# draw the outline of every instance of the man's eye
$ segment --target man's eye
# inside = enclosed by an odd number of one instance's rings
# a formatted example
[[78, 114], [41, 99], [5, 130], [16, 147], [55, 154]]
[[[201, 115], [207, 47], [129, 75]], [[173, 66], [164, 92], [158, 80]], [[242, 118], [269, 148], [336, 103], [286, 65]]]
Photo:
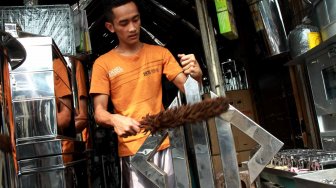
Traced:
[[138, 16], [136, 17], [135, 18], [134, 16], [133, 21], [137, 21], [141, 18]]
[[127, 22], [120, 22], [119, 24], [122, 26], [125, 26], [129, 23]]

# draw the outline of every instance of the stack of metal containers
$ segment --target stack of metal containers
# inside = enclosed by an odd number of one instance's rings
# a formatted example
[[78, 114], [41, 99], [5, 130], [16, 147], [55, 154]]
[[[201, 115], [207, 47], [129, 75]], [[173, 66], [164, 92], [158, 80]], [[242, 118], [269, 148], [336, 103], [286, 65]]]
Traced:
[[12, 98], [13, 110], [13, 117], [15, 130], [16, 146], [16, 158], [18, 165], [19, 183], [20, 187], [77, 187], [83, 182], [78, 179], [86, 179], [86, 162], [84, 153], [85, 149], [85, 143], [76, 140], [76, 132], [74, 120], [75, 116], [75, 111], [70, 79], [70, 72], [64, 59], [50, 37], [30, 37], [17, 39], [23, 44], [27, 52], [27, 57], [24, 63], [16, 69], [11, 71], [9, 75]]
[[[17, 39], [23, 46], [26, 52], [26, 59], [22, 64], [14, 69], [10, 66], [4, 67], [2, 71], [2, 88], [6, 94], [4, 101], [8, 101], [2, 108], [2, 118], [6, 117], [6, 121], [10, 130], [0, 132], [12, 132], [12, 154], [16, 168], [14, 173], [7, 173], [9, 180], [18, 177], [17, 187], [56, 187], [60, 188], [71, 187], [88, 187], [87, 162], [85, 154], [85, 142], [76, 139], [77, 133], [75, 125], [75, 117], [79, 114], [76, 84], [75, 63], [67, 63], [62, 54], [71, 55], [75, 54], [74, 33], [70, 6], [55, 6], [15, 7], [5, 7], [1, 9], [1, 30], [12, 28], [4, 26], [19, 26], [24, 32], [19, 32], [27, 37]], [[54, 37], [39, 37], [33, 35], [46, 35]], [[10, 184], [3, 184], [16, 187], [15, 182]], [[14, 34], [17, 28], [12, 27], [16, 29], [10, 33]], [[39, 19], [33, 19], [35, 15]], [[35, 33], [29, 37], [29, 33]], [[5, 83], [6, 79], [9, 83]]]

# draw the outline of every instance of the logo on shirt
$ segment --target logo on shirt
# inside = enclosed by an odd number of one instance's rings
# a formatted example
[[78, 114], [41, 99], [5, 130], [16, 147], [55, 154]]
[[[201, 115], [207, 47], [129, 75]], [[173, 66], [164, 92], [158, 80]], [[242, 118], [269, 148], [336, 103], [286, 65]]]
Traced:
[[154, 69], [147, 70], [143, 72], [144, 77], [145, 76], [148, 76], [154, 73], [160, 72], [159, 71], [159, 69], [157, 68], [152, 68]]
[[113, 69], [108, 72], [109, 77], [113, 77], [117, 75], [118, 74], [119, 74], [123, 72], [123, 69], [122, 68], [118, 66], [118, 67], [113, 68]]

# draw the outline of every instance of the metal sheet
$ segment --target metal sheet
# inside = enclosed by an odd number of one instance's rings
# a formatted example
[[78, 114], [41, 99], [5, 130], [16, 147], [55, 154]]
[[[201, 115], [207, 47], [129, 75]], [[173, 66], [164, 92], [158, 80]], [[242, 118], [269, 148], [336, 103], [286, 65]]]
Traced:
[[247, 165], [250, 177], [250, 183], [253, 183], [261, 172], [281, 148], [283, 145], [283, 143], [264, 129], [261, 127], [248, 117], [230, 105], [229, 110], [218, 117], [230, 122], [239, 129], [243, 132], [249, 136], [259, 144], [260, 144], [260, 148], [249, 161]]
[[[186, 188], [191, 187], [191, 182], [189, 168], [188, 156], [187, 153], [185, 139], [185, 134], [183, 126], [179, 126], [179, 127], [169, 130], [170, 146], [172, 154], [172, 158], [173, 162], [175, 178], [175, 187], [180, 188]], [[169, 107], [170, 108], [180, 106], [181, 102], [180, 95], [178, 95], [173, 101]]]
[[52, 139], [54, 140], [37, 141], [33, 141], [29, 143], [17, 144], [17, 160], [29, 159], [39, 157], [49, 156], [54, 155], [58, 155], [68, 153], [80, 153], [84, 152], [85, 148], [85, 143], [80, 141], [69, 140], [65, 139]]
[[25, 60], [23, 64], [16, 69], [10, 72], [13, 73], [15, 72], [18, 73], [34, 71], [51, 70], [52, 70], [53, 66], [52, 57], [52, 38], [48, 37], [30, 37], [26, 38], [18, 38], [18, 41], [24, 46], [27, 55]]
[[156, 165], [152, 162], [152, 159], [157, 150], [164, 140], [168, 135], [168, 132], [163, 132], [161, 133], [157, 132], [147, 138], [136, 154], [132, 157], [131, 161], [131, 165], [137, 170], [141, 173], [147, 178], [155, 185], [160, 188], [167, 188], [168, 186], [168, 178], [166, 173]]
[[35, 171], [39, 169], [53, 168], [57, 168], [61, 167], [61, 168], [65, 166], [65, 164], [63, 160], [63, 156], [62, 155], [58, 155], [56, 156], [44, 157], [31, 159], [23, 160], [18, 161], [19, 171], [19, 173], [23, 173], [28, 172]]
[[336, 172], [336, 168], [332, 168], [334, 169], [322, 170], [310, 173], [294, 176], [294, 180], [297, 188], [336, 188], [336, 180], [335, 182], [336, 177], [335, 176]]
[[89, 187], [87, 180], [86, 164], [86, 160], [79, 160], [69, 165], [61, 167], [53, 168], [49, 168], [42, 170], [33, 171], [26, 173], [19, 174], [19, 187], [24, 188], [36, 187], [41, 188], [84, 188]]
[[56, 137], [57, 135], [56, 110], [55, 101], [54, 97], [49, 99], [24, 101], [13, 102], [14, 114], [15, 132], [17, 141], [19, 142], [23, 140], [27, 139], [31, 137], [41, 137], [43, 136]]
[[[192, 150], [194, 152], [197, 171], [197, 177], [195, 177], [198, 181], [200, 187], [205, 187], [209, 188], [215, 186], [214, 182], [214, 178], [212, 165], [210, 148], [208, 135], [208, 131], [206, 125], [207, 124], [203, 121], [188, 125], [185, 127], [190, 130], [191, 135], [186, 135], [190, 138]], [[188, 104], [192, 104], [201, 101], [200, 90], [199, 86], [197, 81], [192, 78], [193, 77], [188, 76], [188, 78], [184, 86], [185, 90], [186, 99]]]
[[[313, 95], [314, 104], [317, 116], [328, 115], [336, 112], [336, 99], [333, 87], [334, 78], [336, 63], [336, 44], [333, 44], [318, 52], [311, 55], [307, 58], [307, 67], [312, 95]], [[322, 130], [325, 128], [321, 127], [319, 128]]]
[[[11, 81], [12, 99], [13, 101], [22, 100], [32, 99], [36, 98], [53, 97], [55, 96], [54, 87], [54, 74], [52, 70], [51, 71], [37, 72], [28, 72], [21, 74], [17, 74], [11, 73]], [[24, 62], [23, 65], [25, 64]]]
[[[225, 187], [229, 188], [234, 187], [241, 187], [241, 183], [239, 173], [237, 158], [233, 136], [230, 122], [224, 120], [216, 117], [215, 119], [218, 139], [220, 150], [221, 162], [222, 162], [224, 178], [225, 180]], [[211, 93], [211, 98], [214, 98], [218, 96], [212, 92]]]

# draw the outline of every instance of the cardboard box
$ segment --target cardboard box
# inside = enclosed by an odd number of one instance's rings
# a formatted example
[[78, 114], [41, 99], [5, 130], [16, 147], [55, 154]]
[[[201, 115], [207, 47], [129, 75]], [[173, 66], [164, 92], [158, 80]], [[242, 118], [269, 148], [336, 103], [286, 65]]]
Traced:
[[254, 149], [257, 145], [257, 144], [254, 140], [244, 133], [237, 128], [233, 126], [230, 127], [232, 127], [232, 131], [235, 143], [236, 152], [248, 151]]
[[235, 90], [233, 91], [229, 91], [225, 92], [226, 96], [228, 99], [230, 104], [240, 111], [245, 115], [252, 119], [253, 121], [257, 121], [254, 105], [252, 99], [251, 91], [249, 90]]
[[233, 40], [238, 38], [238, 34], [234, 18], [233, 13], [231, 13], [227, 10], [221, 12], [217, 12], [218, 23], [219, 27], [219, 32], [225, 37], [230, 40]]
[[247, 151], [237, 152], [237, 158], [238, 164], [240, 164], [245, 161], [249, 161], [250, 157], [251, 150]]
[[[226, 96], [228, 99], [230, 104], [254, 121], [256, 121], [256, 114], [254, 108], [254, 106], [252, 100], [251, 91], [249, 90], [237, 90], [233, 91], [230, 91], [226, 92]], [[254, 149], [257, 144], [254, 140], [234, 126], [233, 124], [232, 127], [232, 131], [235, 142], [236, 151], [239, 152]]]

